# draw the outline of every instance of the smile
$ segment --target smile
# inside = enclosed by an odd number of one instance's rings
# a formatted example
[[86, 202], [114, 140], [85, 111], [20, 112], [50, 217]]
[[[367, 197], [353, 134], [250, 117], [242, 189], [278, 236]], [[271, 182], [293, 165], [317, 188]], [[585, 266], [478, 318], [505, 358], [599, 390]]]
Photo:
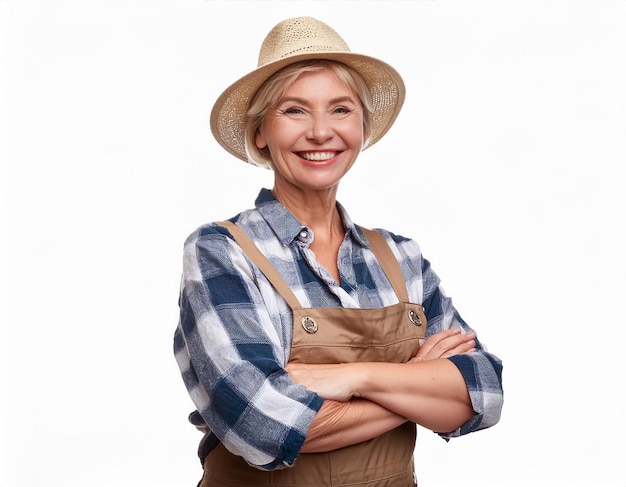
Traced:
[[309, 161], [326, 161], [331, 159], [337, 156], [338, 152], [299, 152], [298, 154], [300, 157]]

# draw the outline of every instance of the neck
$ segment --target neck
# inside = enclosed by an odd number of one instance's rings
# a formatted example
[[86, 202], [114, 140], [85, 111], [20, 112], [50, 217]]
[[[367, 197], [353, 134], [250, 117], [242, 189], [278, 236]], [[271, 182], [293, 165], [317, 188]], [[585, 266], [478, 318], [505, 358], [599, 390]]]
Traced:
[[281, 191], [280, 187], [274, 186], [272, 193], [277, 200], [286, 208], [304, 225], [312, 229], [319, 236], [325, 235], [329, 236], [336, 233], [341, 233], [343, 236], [343, 225], [336, 204], [336, 187], [323, 191], [305, 192], [307, 191], [289, 192]]
[[330, 272], [336, 282], [340, 282], [340, 274], [337, 260], [340, 247], [345, 235], [345, 230], [336, 203], [336, 187], [328, 191], [305, 193], [282, 192], [275, 186], [272, 192], [277, 199], [286, 208], [304, 225], [311, 229], [315, 236], [310, 248], [314, 253], [318, 262]]

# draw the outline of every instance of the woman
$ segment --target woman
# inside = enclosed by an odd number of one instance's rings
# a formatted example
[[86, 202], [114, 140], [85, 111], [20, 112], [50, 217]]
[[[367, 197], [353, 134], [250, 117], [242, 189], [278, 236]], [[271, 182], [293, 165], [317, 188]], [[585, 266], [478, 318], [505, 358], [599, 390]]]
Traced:
[[502, 405], [501, 364], [498, 358], [487, 353], [439, 287], [439, 281], [415, 242], [383, 230], [372, 231], [356, 226], [336, 199], [337, 186], [362, 151], [377, 142], [393, 124], [404, 100], [404, 84], [395, 69], [377, 59], [351, 53], [342, 38], [328, 26], [310, 17], [284, 20], [269, 33], [260, 50], [259, 67], [230, 86], [218, 99], [211, 114], [211, 128], [220, 145], [239, 159], [270, 168], [274, 174], [273, 190], [261, 190], [254, 207], [226, 221], [202, 226], [186, 240], [180, 300], [180, 322], [175, 335], [175, 353], [184, 381], [197, 408], [189, 420], [205, 434], [198, 450], [205, 470], [201, 486], [414, 486], [413, 457], [416, 423], [449, 438], [488, 427], [498, 422]]

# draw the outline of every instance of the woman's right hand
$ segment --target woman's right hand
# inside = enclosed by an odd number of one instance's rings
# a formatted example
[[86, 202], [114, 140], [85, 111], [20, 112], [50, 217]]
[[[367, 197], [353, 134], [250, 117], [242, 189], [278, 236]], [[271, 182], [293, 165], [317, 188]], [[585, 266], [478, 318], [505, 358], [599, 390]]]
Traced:
[[426, 339], [414, 357], [408, 362], [412, 363], [441, 358], [447, 358], [454, 355], [475, 351], [475, 338], [476, 336], [474, 332], [462, 333], [460, 328], [456, 327], [441, 331]]

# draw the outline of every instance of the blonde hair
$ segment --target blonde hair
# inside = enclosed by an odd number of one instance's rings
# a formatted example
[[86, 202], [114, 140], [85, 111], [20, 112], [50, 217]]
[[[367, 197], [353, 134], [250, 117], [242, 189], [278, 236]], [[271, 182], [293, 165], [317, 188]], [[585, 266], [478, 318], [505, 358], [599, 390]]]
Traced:
[[339, 62], [326, 60], [310, 60], [292, 64], [277, 72], [264, 83], [254, 96], [246, 113], [247, 117], [245, 132], [245, 148], [249, 163], [268, 168], [274, 167], [268, 148], [260, 149], [255, 144], [256, 135], [263, 122], [269, 108], [281, 98], [290, 85], [294, 83], [302, 73], [319, 71], [329, 69], [357, 95], [363, 110], [364, 132], [368, 134], [368, 139], [364, 141], [363, 147], [367, 145], [371, 132], [373, 106], [371, 92], [362, 77], [353, 69]]

